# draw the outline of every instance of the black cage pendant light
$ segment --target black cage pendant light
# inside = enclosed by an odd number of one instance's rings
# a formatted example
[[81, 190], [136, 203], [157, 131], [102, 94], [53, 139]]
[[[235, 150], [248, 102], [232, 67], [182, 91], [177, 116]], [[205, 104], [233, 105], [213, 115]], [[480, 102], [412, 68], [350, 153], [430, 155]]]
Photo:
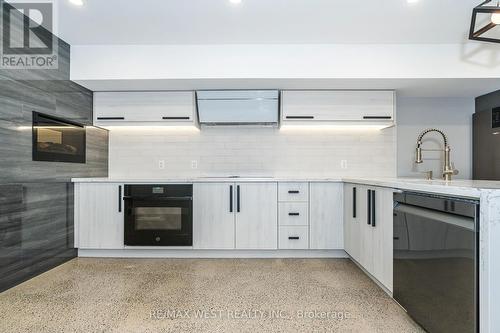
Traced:
[[472, 18], [469, 36], [469, 39], [489, 42], [500, 43], [500, 0], [487, 0], [482, 3], [473, 9]]

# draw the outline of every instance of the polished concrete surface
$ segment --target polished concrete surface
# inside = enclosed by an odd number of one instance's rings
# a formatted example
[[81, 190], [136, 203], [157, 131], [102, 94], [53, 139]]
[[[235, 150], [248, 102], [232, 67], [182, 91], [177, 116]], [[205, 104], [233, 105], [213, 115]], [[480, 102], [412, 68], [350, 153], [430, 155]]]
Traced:
[[0, 294], [0, 332], [248, 332], [424, 332], [405, 313], [399, 306], [365, 275], [360, 269], [347, 259], [105, 259], [77, 258]]

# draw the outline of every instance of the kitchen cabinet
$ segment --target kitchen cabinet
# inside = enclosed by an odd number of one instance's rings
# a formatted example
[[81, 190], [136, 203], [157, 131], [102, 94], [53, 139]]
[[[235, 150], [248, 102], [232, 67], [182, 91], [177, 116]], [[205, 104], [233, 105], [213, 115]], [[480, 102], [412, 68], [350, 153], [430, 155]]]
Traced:
[[352, 258], [358, 262], [360, 262], [361, 243], [360, 232], [361, 221], [362, 221], [360, 208], [361, 206], [360, 195], [363, 191], [362, 186], [351, 184], [344, 184], [344, 246], [345, 250]]
[[279, 202], [278, 211], [278, 218], [280, 226], [309, 226], [308, 219], [308, 206], [309, 206], [308, 202]]
[[278, 183], [278, 200], [281, 202], [309, 202], [309, 183], [307, 182], [292, 183], [288, 182]]
[[310, 183], [309, 193], [310, 197], [309, 220], [310, 225], [309, 240], [310, 249], [343, 249], [343, 187], [342, 183], [316, 183]]
[[194, 92], [190, 91], [165, 91], [155, 92], [152, 91], [148, 92], [94, 92], [94, 124], [100, 126], [141, 125], [195, 125], [195, 105]]
[[277, 203], [277, 183], [195, 183], [193, 187], [193, 247], [199, 249], [277, 249], [277, 216], [278, 212]]
[[280, 226], [279, 237], [279, 249], [285, 249], [304, 250], [309, 248], [308, 239], [308, 226]]
[[75, 241], [75, 247], [83, 249], [120, 249], [124, 248], [124, 223], [123, 184], [109, 183], [79, 183], [75, 185], [75, 226], [77, 229]]
[[309, 249], [309, 182], [280, 182], [278, 186], [279, 216], [278, 214], [279, 226], [279, 233], [278, 237], [279, 241], [279, 249], [291, 249], [295, 250], [302, 249]]
[[278, 212], [277, 201], [277, 183], [236, 183], [235, 193], [236, 197], [235, 244], [237, 249], [277, 249], [277, 216]]
[[235, 245], [235, 226], [234, 201], [233, 190], [235, 186], [234, 183], [195, 183], [193, 186], [193, 247], [199, 249], [234, 249]]
[[392, 122], [394, 119], [394, 91], [345, 91], [323, 90], [284, 90], [281, 95], [282, 101], [282, 123], [289, 124], [300, 122], [313, 124], [316, 122], [375, 122], [379, 121]]
[[[346, 184], [344, 187], [345, 202], [344, 211], [345, 234], [344, 235], [346, 252], [368, 272], [389, 290], [392, 291], [393, 257], [393, 189], [367, 186], [355, 184]], [[355, 214], [353, 208], [356, 207]]]
[[385, 188], [372, 188], [375, 193], [375, 207], [376, 223], [373, 229], [373, 251], [374, 255], [373, 260], [373, 275], [386, 287], [391, 291], [393, 290], [393, 206], [393, 190]]

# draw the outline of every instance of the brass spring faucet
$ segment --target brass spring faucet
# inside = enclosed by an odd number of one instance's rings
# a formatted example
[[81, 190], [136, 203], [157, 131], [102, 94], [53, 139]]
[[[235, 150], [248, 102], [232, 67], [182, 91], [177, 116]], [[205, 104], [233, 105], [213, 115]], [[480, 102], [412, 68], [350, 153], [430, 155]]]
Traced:
[[450, 153], [451, 149], [448, 143], [447, 137], [444, 132], [438, 129], [430, 128], [432, 129], [427, 129], [422, 132], [418, 137], [417, 141], [416, 154], [416, 158], [415, 163], [419, 164], [423, 162], [422, 153], [423, 149], [422, 148], [422, 140], [425, 135], [431, 132], [435, 132], [439, 133], [443, 137], [444, 145], [444, 163], [443, 172], [442, 176], [445, 181], [451, 181], [452, 175], [457, 175], [459, 171], [455, 169], [453, 163], [450, 162]]

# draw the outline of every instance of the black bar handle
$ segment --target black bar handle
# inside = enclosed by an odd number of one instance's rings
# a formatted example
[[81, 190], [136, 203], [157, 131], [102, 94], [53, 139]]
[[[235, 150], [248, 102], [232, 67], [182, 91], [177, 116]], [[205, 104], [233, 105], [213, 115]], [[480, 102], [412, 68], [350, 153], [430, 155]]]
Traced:
[[289, 190], [288, 193], [291, 194], [298, 194], [301, 192], [297, 190]]
[[119, 185], [118, 190], [118, 212], [122, 212], [122, 187], [123, 186]]
[[314, 116], [286, 116], [286, 119], [314, 119]]
[[297, 236], [291, 236], [287, 238], [290, 240], [298, 240], [301, 238]]
[[230, 185], [229, 194], [229, 212], [233, 213], [233, 185]]
[[97, 120], [125, 120], [125, 117], [97, 117]]
[[240, 210], [240, 185], [237, 185], [237, 211], [239, 214]]
[[161, 118], [164, 120], [190, 120], [190, 117], [186, 116], [174, 117], [165, 116]]
[[371, 210], [372, 212], [371, 203], [371, 190], [368, 190], [367, 193], [367, 224], [370, 225], [371, 225]]
[[363, 116], [363, 119], [392, 119], [392, 116]]
[[377, 191], [373, 190], [371, 192], [372, 201], [371, 199], [372, 211], [371, 223], [372, 227], [375, 227], [376, 225], [376, 192]]
[[297, 213], [291, 212], [287, 215], [292, 216], [300, 216], [300, 213]]
[[353, 209], [352, 217], [355, 218], [357, 217], [357, 197], [356, 199], [357, 192], [357, 188], [355, 187], [353, 187], [353, 191], [352, 195], [353, 203], [352, 209]]

